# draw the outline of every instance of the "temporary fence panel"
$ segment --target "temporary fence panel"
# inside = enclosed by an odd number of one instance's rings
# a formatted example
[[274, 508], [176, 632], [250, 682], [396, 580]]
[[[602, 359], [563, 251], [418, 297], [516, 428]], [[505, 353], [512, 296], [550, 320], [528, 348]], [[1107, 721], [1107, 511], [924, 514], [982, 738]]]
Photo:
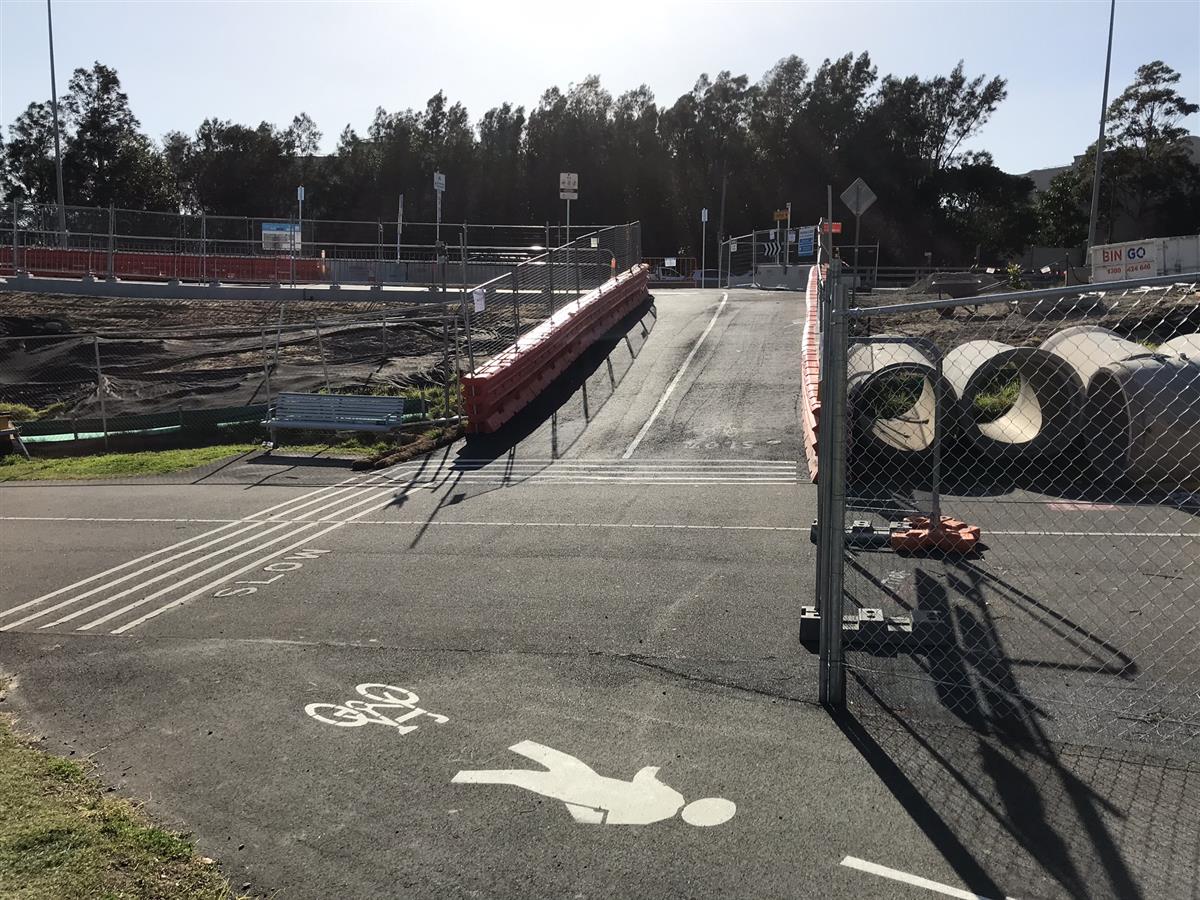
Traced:
[[889, 304], [875, 296], [850, 296], [850, 282], [836, 261], [820, 291], [823, 316], [819, 450], [818, 609], [804, 614], [810, 637], [821, 633], [822, 698], [860, 708], [883, 705], [893, 715], [942, 717], [1016, 741], [1070, 740], [1103, 745], [1133, 745], [1200, 759], [1200, 431], [1200, 303], [1195, 274], [1089, 289], [1026, 291], [972, 298]]

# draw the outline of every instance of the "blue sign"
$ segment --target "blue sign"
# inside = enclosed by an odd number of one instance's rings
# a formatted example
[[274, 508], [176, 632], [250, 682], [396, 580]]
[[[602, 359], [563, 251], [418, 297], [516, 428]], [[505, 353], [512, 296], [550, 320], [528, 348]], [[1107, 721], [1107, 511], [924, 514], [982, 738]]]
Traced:
[[797, 256], [812, 256], [815, 252], [815, 226], [807, 226], [797, 229], [797, 233], [796, 252]]

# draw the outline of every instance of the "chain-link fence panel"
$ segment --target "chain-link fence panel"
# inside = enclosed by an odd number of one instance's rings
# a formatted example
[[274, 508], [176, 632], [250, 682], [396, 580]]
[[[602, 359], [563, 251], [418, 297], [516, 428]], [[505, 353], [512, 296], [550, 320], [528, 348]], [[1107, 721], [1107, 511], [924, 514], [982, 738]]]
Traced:
[[1191, 282], [1125, 286], [1090, 292], [1036, 291], [939, 301], [920, 296], [860, 294], [838, 307], [849, 286], [827, 284], [822, 387], [822, 436], [820, 479], [834, 479], [822, 509], [841, 533], [821, 532], [823, 566], [818, 578], [840, 583], [841, 622], [821, 625], [840, 628], [848, 704], [876, 703], [902, 713], [944, 716], [985, 732], [1040, 745], [1052, 740], [1128, 745], [1200, 759], [1200, 419], [1200, 294]]
[[459, 314], [465, 329], [466, 368], [472, 370], [528, 335], [560, 310], [641, 261], [640, 223], [602, 228], [509, 267], [507, 271], [463, 292]]

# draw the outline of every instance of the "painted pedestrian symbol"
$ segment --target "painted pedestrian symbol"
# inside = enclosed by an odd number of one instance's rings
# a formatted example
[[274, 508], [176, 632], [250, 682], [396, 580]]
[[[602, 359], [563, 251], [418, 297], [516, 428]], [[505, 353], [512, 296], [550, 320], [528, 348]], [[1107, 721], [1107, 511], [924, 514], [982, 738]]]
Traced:
[[644, 767], [628, 781], [602, 776], [577, 758], [533, 741], [521, 741], [508, 749], [546, 767], [545, 771], [524, 769], [459, 771], [452, 779], [453, 783], [513, 785], [564, 803], [575, 821], [590, 824], [649, 824], [671, 819], [679, 812], [686, 823], [696, 826], [715, 826], [728, 821], [737, 812], [735, 803], [722, 797], [705, 798], [686, 804], [682, 795], [658, 779], [659, 767]]

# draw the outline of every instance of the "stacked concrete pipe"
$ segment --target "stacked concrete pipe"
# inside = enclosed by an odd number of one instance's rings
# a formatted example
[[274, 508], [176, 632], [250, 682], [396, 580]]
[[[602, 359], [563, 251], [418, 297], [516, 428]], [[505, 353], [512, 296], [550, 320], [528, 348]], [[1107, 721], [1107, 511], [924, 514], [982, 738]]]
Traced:
[[[1058, 454], [1065, 451], [1077, 434], [1078, 422], [1084, 399], [1083, 386], [1074, 366], [1061, 356], [1042, 348], [1014, 347], [997, 341], [975, 340], [956, 346], [943, 359], [943, 374], [960, 407], [959, 419], [978, 447], [991, 456], [1011, 459]], [[994, 378], [1006, 370], [1011, 370], [1019, 380], [1019, 392], [1011, 407], [991, 422], [978, 422], [972, 411], [978, 395]]]
[[[852, 417], [856, 456], [867, 460], [879, 454], [909, 459], [919, 459], [931, 451], [934, 441], [937, 410], [935, 387], [937, 348], [929, 340], [909, 339], [901, 343], [873, 342], [851, 344], [848, 355], [847, 368], [849, 409]], [[865, 408], [865, 398], [892, 379], [900, 379], [915, 376], [922, 379], [921, 393], [910, 408], [897, 416], [889, 418], [874, 417]], [[944, 428], [948, 426], [954, 406], [953, 396], [943, 379], [941, 412]]]
[[1156, 484], [1169, 488], [1200, 489], [1200, 363], [1176, 356], [1143, 356], [1107, 365], [1098, 371], [1090, 383], [1085, 414], [1094, 429], [1096, 461], [1101, 470], [1114, 477], [1125, 475], [1141, 484]]
[[1158, 483], [1170, 486], [1195, 486], [1200, 478], [1200, 364], [1184, 358], [1194, 346], [1192, 340], [1180, 340], [1174, 348], [1165, 345], [1155, 352], [1097, 326], [1076, 326], [1051, 335], [1040, 347], [1055, 352], [1073, 366], [1087, 393], [1082, 419], [1093, 463], [1112, 479], [1127, 477], [1139, 483]]
[[1200, 332], [1176, 337], [1162, 344], [1157, 352], [1166, 356], [1176, 356], [1195, 363], [1200, 364]]

